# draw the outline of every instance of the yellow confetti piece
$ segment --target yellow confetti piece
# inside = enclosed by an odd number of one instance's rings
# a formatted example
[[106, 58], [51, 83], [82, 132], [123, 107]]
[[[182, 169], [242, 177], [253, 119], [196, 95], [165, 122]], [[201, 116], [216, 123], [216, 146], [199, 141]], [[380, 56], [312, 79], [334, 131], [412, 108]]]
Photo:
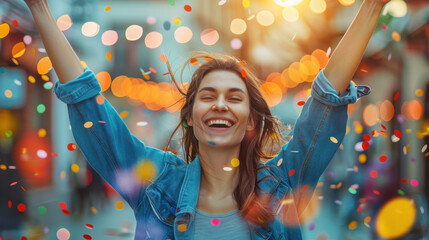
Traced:
[[331, 136], [330, 139], [333, 143], [338, 143], [338, 141], [335, 137]]
[[4, 91], [6, 92], [3, 94], [7, 97], [5, 98], [11, 98], [13, 95], [12, 91], [8, 89]]
[[115, 205], [116, 209], [121, 210], [124, 208], [124, 202], [120, 201], [118, 201], [118, 203], [117, 201]]
[[272, 136], [270, 136], [272, 140], [277, 140], [277, 136], [274, 132], [273, 134], [270, 135]]
[[424, 92], [422, 89], [417, 89], [415, 92], [416, 96], [420, 97], [423, 96]]
[[10, 26], [6, 23], [4, 23], [0, 25], [0, 39], [4, 38], [5, 37], [9, 34], [10, 30]]
[[350, 131], [350, 127], [348, 125], [346, 128], [346, 136]]
[[87, 68], [88, 66], [86, 62], [84, 61], [80, 61], [80, 62], [83, 67], [83, 68]]
[[108, 12], [113, 8], [111, 6], [106, 6], [104, 10], [106, 11], [104, 12]]
[[49, 76], [45, 75], [41, 75], [42, 80], [47, 81], [51, 80], [50, 79]]
[[408, 134], [412, 133], [412, 129], [406, 129], [406, 133]]
[[22, 56], [25, 52], [26, 48], [24, 42], [18, 42], [20, 43], [15, 44], [13, 48], [12, 49], [12, 54], [13, 58], [18, 58]]
[[1, 170], [6, 170], [7, 168], [7, 166], [3, 164], [1, 164], [0, 167]]
[[112, 59], [112, 54], [109, 50], [106, 54], [106, 59], [109, 61], [113, 60]]
[[92, 213], [97, 214], [98, 212], [96, 208], [92, 206], [91, 205], [90, 209]]
[[46, 129], [42, 128], [38, 130], [38, 136], [42, 138], [45, 137], [47, 133]]
[[21, 153], [24, 154], [28, 153], [27, 152], [27, 148], [23, 148]]
[[60, 175], [61, 179], [64, 179], [66, 176], [66, 172], [65, 171], [61, 171]]
[[150, 80], [150, 76], [148, 74], [144, 73], [143, 76], [146, 80]]
[[354, 230], [357, 226], [358, 225], [357, 221], [353, 221], [349, 223], [349, 228], [350, 230]]
[[180, 25], [182, 21], [179, 17], [177, 17], [173, 19], [173, 23], [176, 25]]
[[340, 150], [341, 150], [345, 149], [344, 148], [343, 144], [340, 144], [340, 148], [339, 146]]
[[14, 64], [18, 66], [19, 64], [19, 62], [14, 58], [10, 59], [12, 60]]
[[79, 165], [75, 164], [72, 164], [71, 168], [72, 172], [77, 173], [78, 173], [80, 169]]
[[232, 167], [238, 167], [240, 163], [239, 160], [240, 159], [234, 158], [231, 160], [231, 163]]
[[84, 127], [87, 128], [91, 128], [93, 126], [93, 122], [89, 121], [87, 121], [86, 123], [85, 121]]
[[98, 95], [96, 99], [96, 100], [99, 105], [103, 104], [105, 100], [104, 96], [100, 95]]
[[242, 4], [244, 8], [249, 8], [250, 6], [250, 1], [248, 0], [242, 0]]
[[187, 226], [184, 224], [179, 224], [177, 228], [177, 229], [179, 232], [183, 232], [187, 230]]
[[364, 223], [369, 224], [371, 221], [371, 216], [368, 216], [364, 218]]
[[37, 64], [37, 70], [40, 75], [42, 75], [47, 74], [52, 67], [52, 64], [49, 58], [50, 57], [45, 57], [41, 59], [40, 59]]
[[392, 35], [392, 39], [397, 42], [399, 42], [401, 39], [401, 35], [397, 32], [393, 32]]
[[126, 111], [124, 111], [119, 114], [122, 119], [126, 118], [128, 116], [128, 112]]
[[147, 160], [143, 160], [135, 166], [134, 171], [134, 176], [136, 180], [140, 183], [144, 185], [150, 182], [157, 174], [157, 170], [155, 164], [151, 161]]
[[32, 55], [35, 56], [36, 52], [34, 48], [32, 48], [31, 51]]
[[367, 156], [366, 155], [362, 153], [362, 154], [359, 155], [358, 159], [361, 164], [365, 164], [367, 160]]
[[280, 166], [282, 164], [283, 160], [283, 158], [280, 158], [277, 163], [277, 166]]
[[35, 79], [33, 76], [29, 75], [28, 77], [28, 81], [33, 84], [34, 84], [36, 80]]

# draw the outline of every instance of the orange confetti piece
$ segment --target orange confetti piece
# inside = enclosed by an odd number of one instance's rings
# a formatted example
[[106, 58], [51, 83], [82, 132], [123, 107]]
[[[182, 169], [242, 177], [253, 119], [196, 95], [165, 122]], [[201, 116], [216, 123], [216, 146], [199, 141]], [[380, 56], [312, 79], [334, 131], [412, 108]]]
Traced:
[[25, 52], [26, 48], [24, 42], [18, 42], [20, 43], [15, 44], [13, 48], [12, 49], [12, 54], [13, 58], [18, 58], [22, 56]]
[[199, 61], [195, 58], [191, 58], [190, 61], [191, 64], [195, 66], [198, 62]]
[[247, 73], [243, 68], [241, 71], [241, 75], [244, 79], [245, 78], [247, 77]]

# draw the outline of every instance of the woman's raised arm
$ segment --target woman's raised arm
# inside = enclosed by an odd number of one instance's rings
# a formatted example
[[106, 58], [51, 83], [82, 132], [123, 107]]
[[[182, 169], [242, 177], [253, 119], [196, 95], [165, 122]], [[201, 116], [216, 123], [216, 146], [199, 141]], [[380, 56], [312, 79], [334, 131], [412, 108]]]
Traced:
[[324, 71], [326, 77], [331, 83], [334, 88], [338, 93], [339, 97], [348, 88], [350, 81], [353, 77], [367, 47], [369, 41], [373, 33], [384, 5], [390, 0], [364, 0], [364, 1], [358, 13], [350, 26], [334, 51]]
[[24, 0], [30, 9], [45, 48], [61, 83], [66, 83], [76, 78], [84, 72], [84, 69], [70, 44], [58, 27], [48, 5], [47, 0]]

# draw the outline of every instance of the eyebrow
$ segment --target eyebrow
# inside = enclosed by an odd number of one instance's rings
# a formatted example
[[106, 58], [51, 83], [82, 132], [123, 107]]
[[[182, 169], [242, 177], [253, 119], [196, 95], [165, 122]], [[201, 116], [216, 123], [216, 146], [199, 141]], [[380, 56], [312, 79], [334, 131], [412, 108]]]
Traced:
[[[215, 88], [211, 87], [204, 87], [198, 91], [198, 93], [204, 91], [216, 92]], [[241, 89], [239, 88], [231, 88], [227, 90], [229, 91], [227, 92], [240, 92], [244, 94], [246, 93]]]

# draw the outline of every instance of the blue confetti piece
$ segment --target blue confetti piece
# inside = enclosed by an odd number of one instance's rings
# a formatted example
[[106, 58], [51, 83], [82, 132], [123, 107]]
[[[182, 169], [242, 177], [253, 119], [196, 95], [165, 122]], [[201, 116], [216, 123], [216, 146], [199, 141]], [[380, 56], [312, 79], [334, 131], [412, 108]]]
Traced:
[[170, 21], [166, 21], [163, 23], [163, 27], [166, 31], [170, 30], [171, 26], [171, 25]]
[[215, 146], [216, 144], [214, 142], [208, 141], [208, 144], [212, 146]]

